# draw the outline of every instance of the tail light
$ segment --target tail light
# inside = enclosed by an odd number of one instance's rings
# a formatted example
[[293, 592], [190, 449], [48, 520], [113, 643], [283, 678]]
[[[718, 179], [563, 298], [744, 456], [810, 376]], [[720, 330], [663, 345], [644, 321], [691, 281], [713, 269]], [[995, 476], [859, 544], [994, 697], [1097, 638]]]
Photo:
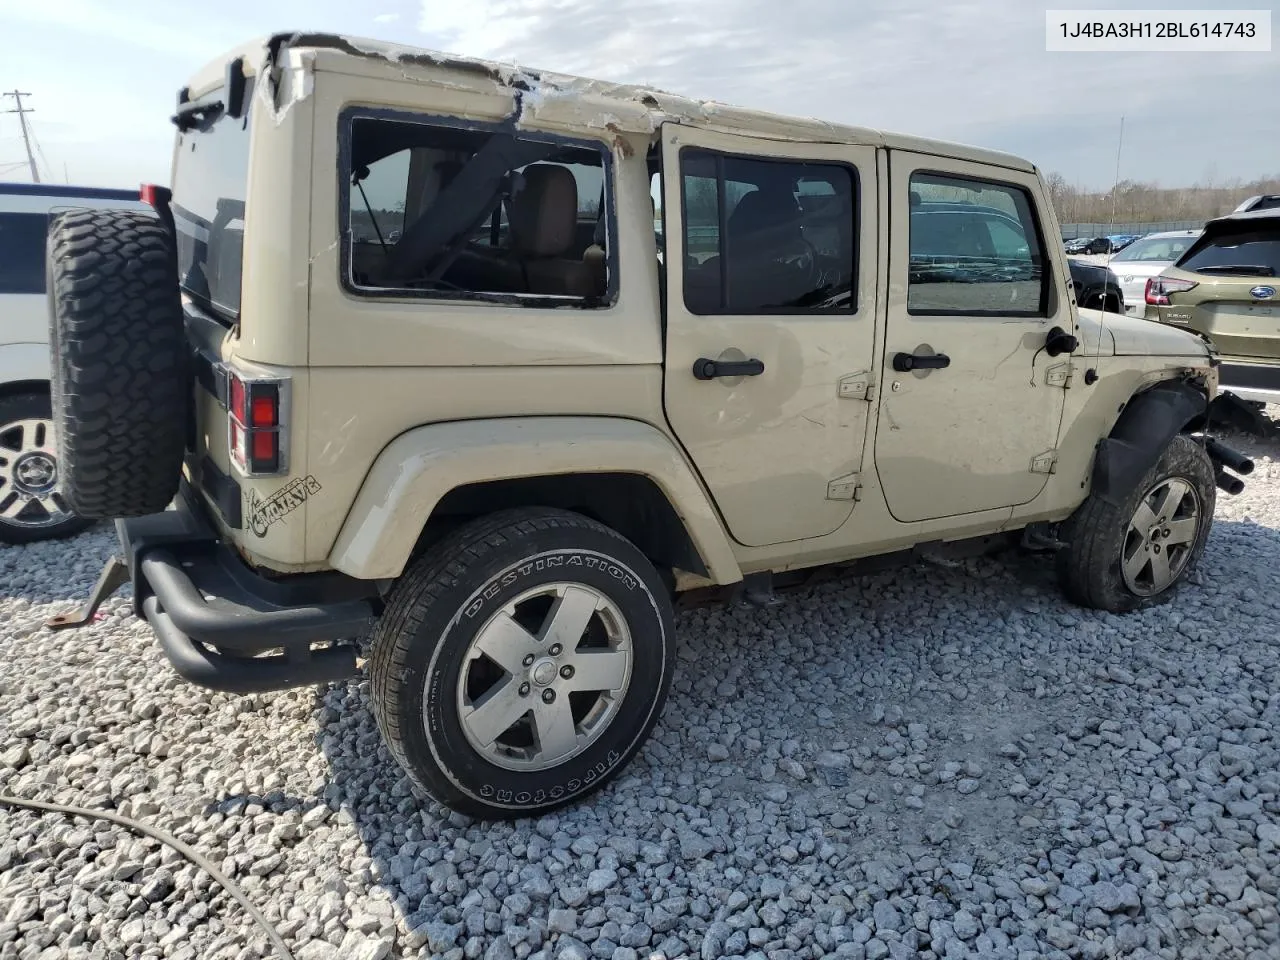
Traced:
[[1147, 279], [1145, 289], [1145, 301], [1147, 305], [1170, 306], [1169, 295], [1187, 291], [1197, 286], [1197, 282], [1168, 277], [1157, 276]]
[[287, 433], [289, 381], [280, 379], [246, 378], [228, 369], [227, 374], [228, 441], [230, 459], [248, 477], [281, 475], [287, 472]]

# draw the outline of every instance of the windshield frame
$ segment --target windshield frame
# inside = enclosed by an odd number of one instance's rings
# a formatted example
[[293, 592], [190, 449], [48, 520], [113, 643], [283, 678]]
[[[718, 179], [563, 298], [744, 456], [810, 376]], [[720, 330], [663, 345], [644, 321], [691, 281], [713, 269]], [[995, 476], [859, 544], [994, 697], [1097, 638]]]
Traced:
[[[345, 292], [365, 299], [386, 300], [419, 300], [445, 302], [499, 304], [529, 307], [596, 309], [610, 308], [617, 302], [621, 258], [618, 254], [615, 165], [612, 151], [605, 142], [519, 127], [510, 120], [499, 122], [472, 120], [422, 111], [349, 104], [338, 115], [338, 213], [340, 282]], [[512, 293], [447, 289], [427, 289], [403, 286], [372, 288], [356, 285], [353, 280], [353, 232], [350, 226], [354, 191], [359, 205], [358, 191], [352, 184], [354, 128], [358, 120], [385, 121], [508, 136], [523, 141], [594, 152], [600, 156], [604, 185], [605, 204], [601, 213], [606, 221], [607, 285], [603, 296], [586, 298], [553, 294]], [[407, 222], [403, 230], [407, 233], [410, 226]]]

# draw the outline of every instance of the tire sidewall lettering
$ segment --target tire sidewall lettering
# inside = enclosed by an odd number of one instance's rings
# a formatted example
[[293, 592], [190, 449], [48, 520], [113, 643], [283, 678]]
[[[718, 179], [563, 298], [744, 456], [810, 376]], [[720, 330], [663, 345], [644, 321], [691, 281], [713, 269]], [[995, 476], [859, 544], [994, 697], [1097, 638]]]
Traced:
[[[415, 681], [407, 674], [401, 696], [419, 696], [417, 728], [437, 766], [460, 791], [489, 805], [511, 809], [564, 803], [606, 780], [637, 748], [655, 717], [654, 689], [665, 690], [668, 679], [668, 628], [654, 590], [624, 561], [590, 549], [560, 549], [529, 556], [487, 572], [485, 580], [454, 608], [457, 612], [444, 628], [429, 663]], [[455, 687], [466, 648], [485, 621], [514, 596], [541, 583], [577, 580], [607, 593], [620, 606], [631, 628], [637, 667], [617, 718], [595, 743], [566, 763], [535, 774], [509, 771], [489, 763], [466, 744], [457, 715]]]

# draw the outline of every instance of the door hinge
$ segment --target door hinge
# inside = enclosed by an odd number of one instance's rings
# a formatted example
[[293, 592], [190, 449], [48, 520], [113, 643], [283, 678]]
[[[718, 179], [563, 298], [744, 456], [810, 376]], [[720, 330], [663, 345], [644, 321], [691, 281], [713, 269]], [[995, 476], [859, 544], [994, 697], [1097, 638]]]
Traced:
[[842, 501], [847, 500], [857, 502], [861, 499], [860, 493], [861, 489], [859, 474], [854, 473], [829, 481], [826, 499], [836, 501]]
[[870, 398], [871, 392], [870, 374], [865, 371], [842, 377], [838, 382], [838, 394], [839, 398], [866, 400]]
[[1048, 386], [1057, 386], [1066, 389], [1070, 387], [1072, 378], [1071, 364], [1063, 362], [1052, 365], [1047, 368], [1045, 381]]
[[1056, 472], [1057, 455], [1056, 450], [1052, 450], [1034, 457], [1031, 463], [1030, 472], [1035, 473], [1052, 474]]

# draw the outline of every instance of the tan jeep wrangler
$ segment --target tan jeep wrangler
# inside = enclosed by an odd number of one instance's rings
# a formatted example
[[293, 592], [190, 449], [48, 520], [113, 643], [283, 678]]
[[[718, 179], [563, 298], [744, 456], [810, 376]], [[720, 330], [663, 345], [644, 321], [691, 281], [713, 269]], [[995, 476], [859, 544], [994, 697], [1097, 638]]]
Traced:
[[674, 669], [673, 600], [692, 591], [765, 596], [819, 567], [952, 544], [1017, 540], [1056, 554], [1066, 595], [1085, 606], [1124, 612], [1166, 599], [1203, 551], [1219, 485], [1234, 490], [1250, 462], [1203, 436], [1216, 388], [1215, 360], [1202, 338], [1157, 324], [1076, 309], [1049, 197], [1034, 165], [1003, 153], [689, 100], [663, 93], [332, 36], [290, 34], [246, 45], [196, 75], [178, 97], [172, 189], [143, 188], [160, 217], [113, 211], [69, 213], [54, 224], [50, 244], [55, 409], [63, 491], [81, 516], [116, 519], [124, 558], [109, 565], [76, 625], [125, 580], [176, 671], [214, 690], [255, 691], [342, 680], [368, 668], [376, 717], [391, 751], [418, 787], [457, 810], [488, 816], [526, 816], [582, 797], [622, 770], [660, 714]]

